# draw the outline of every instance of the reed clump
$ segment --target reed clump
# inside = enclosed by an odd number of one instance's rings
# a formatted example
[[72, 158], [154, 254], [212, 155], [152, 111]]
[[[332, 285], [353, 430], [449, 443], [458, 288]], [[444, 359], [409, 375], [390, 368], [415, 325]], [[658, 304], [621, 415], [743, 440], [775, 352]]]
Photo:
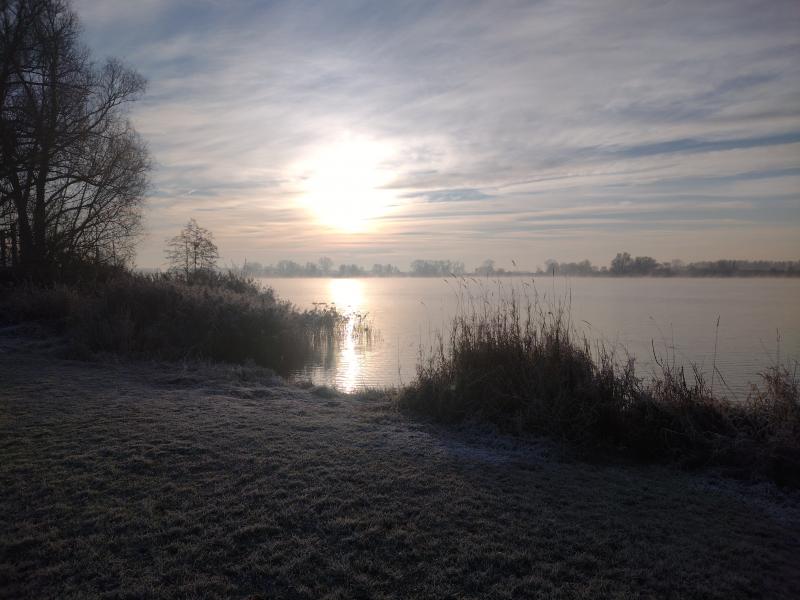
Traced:
[[666, 361], [658, 361], [658, 369], [650, 377], [637, 376], [633, 359], [619, 359], [618, 354], [601, 344], [592, 345], [571, 321], [569, 296], [544, 302], [531, 287], [527, 292], [498, 289], [495, 298], [470, 296], [464, 284], [462, 313], [453, 320], [449, 334], [440, 336], [438, 345], [421, 357], [416, 378], [400, 395], [400, 408], [428, 415], [442, 422], [489, 421], [508, 431], [541, 433], [564, 441], [584, 452], [608, 451], [620, 452], [637, 459], [674, 461], [687, 466], [716, 465], [744, 477], [768, 476], [782, 483], [800, 485], [800, 397], [797, 376], [780, 365], [767, 370], [745, 401], [733, 401], [712, 393], [699, 369], [689, 372]]
[[234, 363], [251, 362], [285, 373], [313, 359], [321, 344], [338, 336], [344, 320], [334, 308], [302, 311], [276, 297], [272, 289], [259, 286], [257, 282], [233, 273], [198, 273], [190, 279], [172, 274], [150, 274], [122, 273], [91, 285], [76, 284], [22, 285], [9, 289], [0, 302], [0, 319], [7, 322], [38, 321], [64, 334], [74, 349], [95, 352], [109, 352], [167, 359], [197, 358]]

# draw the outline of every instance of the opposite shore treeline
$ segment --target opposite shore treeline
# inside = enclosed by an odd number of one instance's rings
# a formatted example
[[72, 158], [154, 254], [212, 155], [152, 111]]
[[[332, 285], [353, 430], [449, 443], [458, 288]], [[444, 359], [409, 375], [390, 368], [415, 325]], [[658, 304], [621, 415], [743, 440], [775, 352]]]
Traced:
[[569, 276], [603, 276], [710, 277], [800, 277], [800, 261], [734, 260], [729, 259], [685, 263], [679, 260], [660, 262], [649, 256], [632, 257], [627, 251], [617, 254], [608, 266], [593, 265], [589, 260], [573, 262], [546, 261], [544, 268], [540, 267], [533, 271], [520, 270], [514, 263], [511, 268], [498, 267], [494, 260], [487, 260], [470, 272], [461, 261], [417, 259], [411, 262], [408, 270], [404, 271], [392, 264], [374, 264], [370, 269], [354, 264], [336, 264], [329, 257], [322, 257], [316, 262], [301, 263], [290, 260], [281, 260], [274, 264], [264, 265], [258, 262], [246, 261], [242, 267], [235, 269], [244, 275], [254, 277], [387, 277], [516, 276], [564, 275]]

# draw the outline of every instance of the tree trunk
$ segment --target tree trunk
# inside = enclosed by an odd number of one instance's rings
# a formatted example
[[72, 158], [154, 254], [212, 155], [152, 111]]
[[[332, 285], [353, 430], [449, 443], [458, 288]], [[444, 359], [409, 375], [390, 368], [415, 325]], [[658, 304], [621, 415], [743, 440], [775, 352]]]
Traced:
[[28, 215], [26, 203], [18, 199], [15, 199], [15, 204], [17, 211], [18, 240], [21, 257], [20, 264], [23, 270], [29, 273], [35, 270], [35, 266], [39, 260], [36, 252], [33, 235]]

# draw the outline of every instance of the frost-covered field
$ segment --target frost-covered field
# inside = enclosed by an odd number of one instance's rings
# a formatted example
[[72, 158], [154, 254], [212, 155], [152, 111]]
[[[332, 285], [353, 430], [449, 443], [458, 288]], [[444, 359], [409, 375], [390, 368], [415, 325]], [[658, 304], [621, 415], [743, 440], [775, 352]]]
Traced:
[[410, 420], [396, 413], [386, 401], [289, 387], [261, 370], [226, 367], [73, 362], [5, 341], [0, 351], [0, 596], [5, 598], [84, 597], [289, 597], [293, 598], [504, 597], [800, 597], [800, 500], [769, 485], [752, 487], [702, 474], [683, 474], [667, 468], [586, 464], [569, 460], [545, 442], [522, 442], [469, 429], [453, 431]]

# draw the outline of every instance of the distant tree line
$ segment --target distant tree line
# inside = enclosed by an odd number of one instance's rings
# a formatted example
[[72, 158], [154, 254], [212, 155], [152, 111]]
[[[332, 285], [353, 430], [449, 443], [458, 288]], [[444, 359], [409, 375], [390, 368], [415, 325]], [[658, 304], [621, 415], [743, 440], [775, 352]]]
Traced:
[[[623, 277], [646, 276], [668, 277], [673, 276], [800, 276], [800, 261], [767, 261], [723, 260], [686, 263], [677, 259], [663, 263], [649, 256], [632, 256], [627, 252], [619, 252], [606, 267], [594, 265], [587, 259], [577, 262], [559, 262], [553, 259], [546, 260], [544, 270], [540, 266], [533, 272], [519, 270], [513, 260], [510, 271], [498, 266], [492, 258], [486, 260], [469, 273], [462, 261], [418, 259], [412, 261], [407, 272], [401, 271], [396, 265], [375, 263], [369, 270], [354, 263], [336, 265], [332, 259], [324, 256], [314, 262], [308, 261], [303, 264], [290, 260], [280, 260], [275, 265], [248, 261], [237, 271], [248, 277], [399, 277], [493, 277], [518, 275], [535, 276], [557, 275], [568, 276], [614, 276]], [[198, 275], [217, 270], [219, 254], [212, 232], [202, 227], [192, 218], [176, 236], [168, 239], [165, 254], [171, 272], [190, 280]]]
[[316, 262], [299, 263], [291, 260], [282, 260], [273, 265], [263, 265], [257, 262], [246, 262], [241, 271], [247, 275], [261, 277], [449, 277], [457, 276], [496, 277], [518, 275], [538, 276], [551, 275], [580, 276], [617, 276], [624, 277], [647, 276], [665, 277], [676, 276], [692, 277], [707, 276], [742, 277], [753, 276], [800, 276], [800, 261], [764, 261], [730, 260], [703, 261], [686, 263], [680, 260], [661, 262], [649, 256], [632, 256], [627, 252], [620, 252], [612, 259], [609, 265], [594, 265], [588, 259], [577, 262], [561, 262], [548, 258], [544, 266], [532, 271], [519, 270], [514, 263], [510, 269], [495, 266], [497, 262], [489, 258], [469, 272], [462, 261], [421, 259], [413, 260], [406, 272], [391, 264], [374, 264], [370, 269], [354, 264], [337, 265], [329, 257], [322, 257]]
[[459, 261], [439, 260], [426, 260], [419, 259], [412, 261], [410, 274], [414, 276], [431, 277], [445, 277], [453, 275], [456, 276], [463, 275], [465, 271], [464, 263]]
[[545, 262], [545, 270], [537, 269], [536, 275], [551, 274], [582, 276], [658, 276], [662, 277], [677, 276], [686, 276], [690, 277], [707, 276], [743, 277], [752, 276], [800, 276], [800, 261], [757, 261], [724, 259], [713, 261], [702, 261], [686, 263], [677, 259], [667, 262], [661, 262], [649, 256], [632, 256], [627, 252], [621, 252], [614, 257], [608, 267], [593, 265], [589, 260], [561, 263], [551, 259]]
[[374, 264], [370, 269], [354, 264], [344, 264], [336, 265], [333, 260], [328, 257], [321, 257], [318, 261], [301, 263], [290, 260], [281, 260], [274, 264], [264, 265], [260, 262], [246, 261], [241, 270], [243, 274], [255, 277], [388, 277], [402, 275], [401, 270], [397, 266], [390, 264]]

